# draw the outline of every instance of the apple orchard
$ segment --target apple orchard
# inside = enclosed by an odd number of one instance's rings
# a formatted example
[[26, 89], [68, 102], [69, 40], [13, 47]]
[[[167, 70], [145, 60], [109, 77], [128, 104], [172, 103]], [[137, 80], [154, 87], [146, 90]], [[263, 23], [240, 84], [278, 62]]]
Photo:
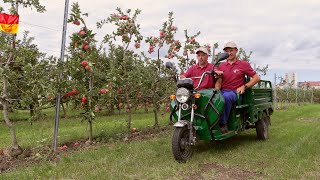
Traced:
[[[190, 36], [186, 30], [182, 31], [174, 24], [173, 12], [169, 13], [166, 21], [159, 25], [159, 33], [143, 36], [140, 32], [139, 16], [140, 10], [124, 10], [117, 8], [112, 14], [96, 23], [98, 29], [111, 28], [116, 30], [109, 34], [105, 34], [102, 42], [98, 43], [94, 30], [88, 28], [86, 24], [87, 13], [82, 12], [78, 3], [74, 3], [68, 18], [68, 26], [75, 26], [79, 30], [69, 35], [70, 41], [66, 50], [69, 58], [59, 61], [56, 57], [44, 55], [33, 42], [34, 38], [29, 36], [29, 32], [24, 32], [23, 39], [12, 39], [12, 35], [0, 32], [0, 60], [3, 65], [9, 58], [10, 62], [0, 68], [2, 77], [4, 84], [1, 101], [2, 104], [9, 103], [8, 109], [4, 107], [4, 113], [11, 113], [17, 110], [30, 110], [30, 121], [40, 121], [43, 115], [42, 110], [55, 107], [56, 97], [56, 92], [61, 92], [61, 104], [63, 116], [67, 116], [66, 108], [82, 110], [81, 116], [88, 124], [88, 140], [93, 141], [93, 125], [96, 113], [103, 113], [107, 116], [122, 112], [127, 114], [126, 124], [129, 131], [137, 129], [132, 126], [132, 113], [136, 111], [147, 111], [151, 110], [154, 114], [154, 127], [159, 128], [159, 116], [169, 112], [169, 95], [175, 91], [175, 82], [178, 72], [183, 72], [190, 66], [196, 63], [194, 52], [200, 45], [197, 41], [200, 32]], [[177, 70], [167, 69], [164, 65], [164, 60], [173, 62], [176, 66]], [[18, 147], [13, 128], [11, 134], [12, 145]], [[248, 60], [250, 55], [241, 50], [239, 55]], [[183, 33], [183, 39], [176, 39], [177, 33]], [[44, 11], [39, 4], [35, 8], [39, 12]], [[62, 78], [58, 81], [58, 75], [62, 70]], [[8, 118], [7, 124], [11, 129], [12, 124]], [[148, 46], [148, 50], [145, 52], [140, 48]], [[203, 44], [210, 50], [212, 46]]]

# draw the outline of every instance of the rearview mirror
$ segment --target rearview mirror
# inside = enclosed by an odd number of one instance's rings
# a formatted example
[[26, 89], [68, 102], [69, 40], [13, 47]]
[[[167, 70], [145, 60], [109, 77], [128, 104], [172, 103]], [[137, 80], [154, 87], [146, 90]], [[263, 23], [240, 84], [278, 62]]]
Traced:
[[173, 63], [171, 62], [166, 62], [165, 65], [166, 68], [171, 69], [175, 69]]
[[229, 56], [229, 54], [225, 52], [223, 52], [219, 54], [218, 57], [217, 62], [223, 61], [224, 60], [228, 58]]

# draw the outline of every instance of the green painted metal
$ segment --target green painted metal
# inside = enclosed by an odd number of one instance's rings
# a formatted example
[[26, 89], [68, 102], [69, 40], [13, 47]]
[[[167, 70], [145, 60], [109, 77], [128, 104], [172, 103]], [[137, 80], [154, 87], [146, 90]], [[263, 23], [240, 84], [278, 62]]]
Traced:
[[[194, 124], [196, 131], [197, 137], [201, 140], [223, 140], [231, 137], [235, 135], [239, 132], [244, 130], [247, 124], [252, 125], [259, 120], [262, 116], [263, 112], [267, 113], [267, 115], [271, 115], [273, 111], [273, 95], [271, 82], [262, 80], [258, 84], [252, 88], [247, 89], [243, 95], [239, 96], [237, 100], [232, 109], [228, 123], [229, 132], [225, 134], [221, 134], [219, 123], [219, 116], [222, 112], [224, 107], [224, 100], [219, 90], [212, 89], [208, 89], [199, 91], [202, 96], [194, 101], [197, 107], [195, 111]], [[189, 104], [189, 109], [185, 110], [182, 110], [182, 120], [190, 121], [191, 104]], [[178, 110], [172, 115], [177, 122], [178, 116]], [[170, 107], [172, 111], [176, 104], [173, 100]], [[208, 103], [210, 99], [212, 103], [213, 107]]]
[[[216, 123], [218, 123], [219, 116], [221, 113], [224, 107], [224, 100], [219, 90], [211, 89], [205, 89], [207, 90], [202, 90], [198, 92], [202, 95], [201, 96], [200, 98], [195, 100], [195, 104], [197, 107], [197, 109], [195, 109], [194, 126], [197, 132], [198, 137], [202, 140], [212, 140], [212, 137], [210, 133], [210, 127]], [[182, 114], [181, 119], [190, 121], [190, 112], [191, 104], [188, 104], [190, 108], [186, 110], [182, 110]], [[178, 111], [175, 112], [173, 116], [176, 121], [177, 121], [178, 117]], [[171, 111], [175, 105], [175, 101], [171, 101]], [[211, 98], [212, 105], [208, 103]]]

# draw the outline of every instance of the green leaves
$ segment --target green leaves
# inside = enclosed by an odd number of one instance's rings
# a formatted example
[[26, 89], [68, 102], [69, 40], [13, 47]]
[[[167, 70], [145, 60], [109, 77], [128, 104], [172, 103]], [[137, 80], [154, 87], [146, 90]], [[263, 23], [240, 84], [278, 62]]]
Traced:
[[128, 49], [129, 45], [132, 41], [132, 40], [137, 43], [139, 43], [143, 40], [143, 36], [140, 33], [140, 26], [137, 22], [137, 17], [142, 12], [138, 9], [134, 11], [133, 15], [131, 14], [133, 10], [129, 9], [125, 11], [127, 12], [123, 12], [120, 8], [117, 8], [117, 13], [114, 13], [105, 19], [97, 23], [97, 27], [101, 29], [104, 24], [108, 23], [116, 26], [117, 29], [110, 34], [105, 35], [104, 39], [104, 43], [112, 43], [118, 39], [120, 38], [126, 50]]
[[40, 13], [44, 13], [46, 11], [45, 6], [43, 6], [40, 4], [40, 0], [3, 0], [5, 4], [6, 3], [10, 3], [12, 8], [10, 9], [11, 13], [16, 14], [17, 14], [16, 9], [12, 7], [15, 7], [15, 3], [16, 4], [22, 5], [25, 8], [37, 9], [35, 10]]
[[87, 16], [88, 18], [88, 14], [86, 13], [82, 14], [81, 9], [80, 11], [80, 7], [78, 3], [78, 2], [71, 4], [71, 11], [69, 19], [67, 21], [68, 23], [72, 23], [76, 25], [80, 25], [80, 21], [84, 26], [86, 26], [85, 22], [83, 18], [80, 16]]

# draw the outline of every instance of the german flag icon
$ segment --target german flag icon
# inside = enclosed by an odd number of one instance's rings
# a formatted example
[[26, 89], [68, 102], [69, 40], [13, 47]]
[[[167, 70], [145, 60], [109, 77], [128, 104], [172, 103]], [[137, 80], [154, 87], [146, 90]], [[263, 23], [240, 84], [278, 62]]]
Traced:
[[15, 34], [18, 32], [19, 16], [17, 15], [11, 15], [3, 13], [0, 13], [0, 30], [6, 32], [10, 33]]

